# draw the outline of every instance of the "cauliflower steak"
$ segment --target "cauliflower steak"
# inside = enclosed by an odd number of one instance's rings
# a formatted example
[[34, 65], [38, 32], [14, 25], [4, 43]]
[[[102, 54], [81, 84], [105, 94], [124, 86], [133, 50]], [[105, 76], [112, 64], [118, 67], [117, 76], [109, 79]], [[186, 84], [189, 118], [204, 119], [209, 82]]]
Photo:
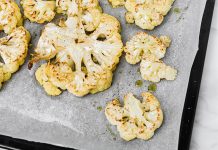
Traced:
[[124, 5], [127, 10], [126, 15], [126, 21], [129, 23], [134, 23], [134, 21], [136, 25], [143, 29], [151, 30], [155, 28], [154, 27], [159, 25], [163, 22], [164, 16], [168, 13], [171, 8], [172, 4], [173, 4], [174, 0], [109, 0], [113, 7]]
[[3, 30], [6, 34], [10, 34], [15, 28], [22, 25], [23, 21], [20, 11], [20, 9], [16, 3], [15, 4], [14, 0], [0, 0], [0, 31]]
[[111, 124], [117, 126], [117, 130], [119, 131], [120, 135], [124, 140], [129, 141], [133, 139], [138, 138], [145, 140], [149, 139], [154, 135], [154, 131], [161, 126], [161, 125], [163, 121], [163, 115], [160, 104], [158, 100], [155, 96], [148, 92], [144, 92], [146, 93], [142, 93], [143, 100], [141, 103], [140, 100], [136, 99], [132, 93], [125, 95], [124, 100], [124, 106], [122, 107], [118, 99], [113, 100], [108, 103], [105, 109], [105, 113], [106, 117]]
[[131, 40], [127, 42], [125, 47], [124, 50], [126, 53], [126, 58], [127, 62], [131, 64], [135, 64], [141, 61], [140, 65], [140, 69], [141, 75], [144, 80], [147, 80], [153, 82], [158, 82], [162, 79], [173, 80], [175, 79], [177, 74], [177, 70], [163, 63], [160, 59], [164, 57], [166, 52], [167, 47], [169, 47], [171, 41], [169, 37], [165, 36], [160, 36], [160, 38], [149, 35], [145, 32], [141, 32], [133, 36]]
[[13, 32], [7, 36], [0, 39], [0, 55], [3, 60], [3, 62], [0, 62], [0, 88], [2, 84], [2, 83], [10, 79], [12, 73], [16, 72], [19, 68], [19, 66], [23, 64], [27, 55], [28, 48], [28, 44], [30, 40], [30, 35], [28, 31], [23, 27], [22, 26], [13, 30]]
[[49, 22], [54, 18], [55, 14], [55, 1], [53, 0], [21, 0], [21, 4], [23, 8], [24, 12], [24, 16], [30, 20], [31, 22], [35, 22], [40, 23]]
[[110, 87], [112, 80], [113, 70], [115, 69], [123, 50], [123, 46], [120, 33], [120, 25], [117, 19], [109, 15], [103, 13], [99, 5], [97, 0], [58, 0], [56, 3], [58, 12], [61, 13], [67, 14], [67, 21], [60, 20], [59, 26], [52, 23], [47, 24], [40, 38], [33, 57], [30, 62], [31, 64], [40, 60], [48, 60], [48, 63], [42, 65], [36, 72], [36, 78], [44, 88], [48, 95], [59, 95], [62, 91], [66, 89], [73, 94], [77, 96], [83, 96], [89, 93], [94, 93], [102, 91]]

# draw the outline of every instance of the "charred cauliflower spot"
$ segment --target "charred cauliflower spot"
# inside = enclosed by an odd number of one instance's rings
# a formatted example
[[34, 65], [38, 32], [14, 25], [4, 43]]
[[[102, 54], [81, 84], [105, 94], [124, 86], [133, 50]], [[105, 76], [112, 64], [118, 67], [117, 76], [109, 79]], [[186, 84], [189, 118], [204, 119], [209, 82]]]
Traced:
[[0, 0], [0, 32], [2, 29], [5, 33], [10, 34], [16, 27], [21, 26], [23, 21], [22, 18], [19, 7], [18, 6], [14, 1], [15, 0]]
[[124, 50], [126, 53], [126, 58], [127, 62], [131, 64], [135, 64], [141, 61], [140, 68], [141, 75], [143, 79], [154, 82], [158, 82], [162, 79], [172, 80], [176, 79], [177, 71], [169, 66], [165, 65], [160, 59], [164, 57], [166, 52], [167, 47], [169, 47], [171, 41], [169, 37], [165, 36], [161, 36], [160, 38], [149, 35], [143, 32], [141, 32], [134, 36], [133, 36], [131, 40], [127, 42], [125, 47]]
[[55, 14], [55, 1], [49, 0], [21, 0], [21, 4], [23, 8], [25, 17], [29, 19], [32, 22], [40, 23], [49, 22], [54, 18]]
[[146, 93], [142, 93], [143, 100], [141, 103], [140, 100], [136, 99], [132, 93], [127, 94], [124, 98], [124, 106], [122, 107], [119, 101], [120, 100], [115, 99], [109, 102], [106, 107], [105, 109], [105, 113], [106, 117], [108, 120], [112, 125], [116, 125], [121, 137], [122, 138], [127, 141], [134, 140], [132, 139], [139, 138], [145, 140], [147, 140], [151, 138], [154, 134], [155, 130], [159, 128], [161, 125], [163, 121], [163, 115], [160, 104], [158, 100], [155, 96], [148, 92], [144, 92]]
[[169, 12], [174, 1], [175, 0], [109, 0], [113, 7], [116, 7], [121, 5], [125, 5], [125, 7], [127, 10], [126, 17], [126, 21], [129, 23], [134, 23], [134, 21], [136, 25], [143, 29], [151, 30], [154, 29], [155, 26], [157, 26], [161, 24], [163, 20], [165, 15]]
[[0, 39], [0, 55], [3, 60], [3, 62], [0, 62], [0, 88], [2, 84], [2, 83], [10, 79], [12, 73], [16, 72], [19, 68], [19, 66], [23, 64], [25, 60], [27, 54], [28, 48], [28, 44], [30, 39], [30, 35], [28, 31], [23, 27], [22, 26], [13, 30], [13, 32], [7, 36]]
[[[66, 89], [73, 94], [77, 96], [83, 96], [89, 93], [94, 93], [102, 91], [110, 87], [112, 80], [112, 73], [119, 61], [123, 48], [120, 32], [120, 25], [117, 19], [109, 15], [102, 13], [102, 12], [97, 0], [60, 0], [56, 2], [58, 12], [61, 13], [67, 14], [67, 21], [61, 21], [58, 26], [52, 23], [47, 24], [40, 38], [33, 57], [30, 62], [30, 64], [41, 60], [48, 60], [48, 63], [41, 66], [36, 72], [36, 78], [44, 88], [48, 95], [59, 95], [61, 91]], [[94, 16], [98, 14], [98, 17]]]

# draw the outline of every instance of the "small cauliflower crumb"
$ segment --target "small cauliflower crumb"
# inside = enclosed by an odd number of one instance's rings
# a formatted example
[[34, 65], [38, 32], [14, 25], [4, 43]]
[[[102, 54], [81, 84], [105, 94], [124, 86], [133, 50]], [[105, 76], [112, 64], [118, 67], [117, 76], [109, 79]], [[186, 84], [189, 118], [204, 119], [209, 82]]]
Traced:
[[161, 125], [163, 121], [163, 113], [160, 104], [158, 100], [155, 96], [148, 92], [143, 92], [145, 93], [142, 93], [143, 100], [141, 103], [140, 100], [136, 99], [132, 93], [125, 95], [124, 100], [124, 106], [122, 107], [119, 101], [120, 100], [115, 99], [109, 102], [108, 103], [105, 109], [105, 113], [106, 117], [108, 120], [112, 125], [116, 125], [121, 137], [122, 138], [127, 141], [134, 140], [132, 139], [139, 138], [145, 140], [147, 140], [151, 138], [154, 134], [155, 130], [159, 128]]
[[127, 23], [134, 23], [135, 22], [133, 13], [129, 12], [126, 12], [125, 14], [125, 18]]
[[141, 60], [140, 67], [140, 72], [143, 79], [146, 80], [153, 82], [158, 82], [162, 79], [171, 80], [175, 80], [177, 73], [177, 71], [173, 68], [163, 63], [160, 59], [164, 57], [166, 52], [167, 47], [169, 47], [171, 41], [169, 37], [165, 36], [160, 36], [160, 38], [149, 35], [143, 32], [141, 32], [131, 38], [130, 41], [127, 42], [125, 47], [124, 50], [126, 53], [126, 59], [128, 63], [133, 64], [139, 63]]
[[55, 14], [55, 1], [53, 0], [46, 1], [42, 0], [21, 0], [21, 4], [23, 8], [24, 12], [24, 16], [30, 20], [32, 22], [40, 23], [49, 22], [54, 18]]
[[110, 4], [111, 2], [112, 7], [116, 8], [117, 7], [125, 5], [125, 1], [127, 0], [109, 0]]
[[67, 15], [67, 21], [62, 20], [58, 27], [55, 23], [48, 23], [42, 33], [36, 48], [33, 57], [30, 62], [30, 64], [42, 60], [48, 60], [48, 64], [43, 64], [36, 72], [36, 78], [39, 82], [41, 86], [43, 86], [48, 95], [59, 95], [62, 91], [67, 89], [68, 91], [77, 96], [83, 96], [89, 93], [96, 93], [105, 90], [111, 86], [113, 71], [115, 69], [123, 50], [123, 45], [120, 33], [120, 23], [115, 17], [102, 13], [101, 7], [99, 5], [98, 0], [83, 0], [79, 1], [75, 0], [57, 0], [56, 3], [58, 13], [62, 13]]

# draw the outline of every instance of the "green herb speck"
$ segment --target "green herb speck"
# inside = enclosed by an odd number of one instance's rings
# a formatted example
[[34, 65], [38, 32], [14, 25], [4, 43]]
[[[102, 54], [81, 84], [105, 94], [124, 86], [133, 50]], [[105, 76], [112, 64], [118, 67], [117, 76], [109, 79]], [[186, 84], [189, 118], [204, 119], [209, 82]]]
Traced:
[[140, 73], [140, 68], [138, 68], [137, 71], [137, 73]]
[[103, 110], [102, 109], [102, 106], [98, 106], [97, 109], [99, 111]]
[[153, 92], [155, 92], [157, 88], [157, 85], [153, 83], [148, 86], [148, 91]]
[[181, 8], [175, 8], [174, 7], [173, 12], [179, 14], [181, 12], [180, 9]]
[[135, 83], [136, 88], [137, 87], [141, 87], [143, 85], [143, 81], [141, 80], [137, 80]]

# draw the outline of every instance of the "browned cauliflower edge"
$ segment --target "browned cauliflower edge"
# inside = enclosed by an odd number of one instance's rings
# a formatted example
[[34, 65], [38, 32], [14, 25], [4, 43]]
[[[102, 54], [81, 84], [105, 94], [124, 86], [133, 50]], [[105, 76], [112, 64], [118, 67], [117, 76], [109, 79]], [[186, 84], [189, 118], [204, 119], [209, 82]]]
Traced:
[[22, 26], [15, 28], [12, 32], [12, 33], [7, 36], [0, 39], [0, 56], [2, 57], [3, 61], [4, 62], [0, 62], [0, 89], [1, 87], [3, 82], [4, 82], [10, 79], [11, 75], [19, 69], [19, 65], [20, 67], [24, 62], [27, 55], [28, 49], [28, 44], [30, 40], [30, 35], [28, 31]]
[[30, 20], [32, 22], [40, 23], [49, 22], [54, 18], [55, 14], [55, 0], [25, 0], [21, 0], [21, 4], [23, 8], [24, 12], [24, 16]]
[[161, 125], [163, 121], [163, 113], [160, 104], [158, 100], [155, 96], [148, 92], [143, 92], [142, 95], [143, 101], [141, 102], [137, 98], [136, 99], [132, 93], [128, 93], [128, 94], [124, 96], [124, 106], [122, 107], [119, 100], [115, 99], [107, 103], [105, 110], [105, 113], [106, 117], [111, 124], [117, 126], [117, 129], [121, 137], [122, 138], [127, 141], [133, 140], [133, 139], [137, 138], [141, 139], [146, 140], [150, 139], [154, 134], [155, 130], [159, 128]]
[[127, 42], [125, 48], [124, 46], [124, 50], [126, 54], [126, 58], [127, 62], [131, 64], [135, 64], [141, 62], [140, 65], [140, 69], [141, 75], [144, 80], [147, 80], [153, 82], [158, 82], [162, 79], [171, 80], [175, 80], [175, 79], [177, 75], [177, 70], [169, 66], [167, 66], [163, 61], [159, 60], [164, 57], [166, 52], [167, 47], [169, 47], [171, 41], [169, 37], [165, 36], [160, 36], [160, 38], [154, 36], [148, 35], [148, 34], [144, 32], [140, 32], [134, 36]]
[[40, 84], [45, 90], [48, 95], [59, 95], [62, 91], [66, 89], [73, 94], [77, 96], [83, 96], [89, 93], [96, 93], [105, 90], [111, 86], [113, 71], [118, 63], [123, 50], [123, 45], [120, 33], [120, 23], [115, 17], [102, 13], [102, 11], [97, 0], [58, 0], [56, 3], [58, 13], [63, 13], [67, 15], [67, 20], [65, 21], [61, 20], [58, 26], [52, 23], [47, 24], [41, 35], [33, 57], [30, 62], [30, 67], [31, 64], [40, 60], [47, 60], [48, 63], [41, 65], [36, 72], [36, 78]]
[[17, 4], [16, 4], [14, 0], [0, 0], [0, 31], [3, 30], [6, 34], [10, 34], [15, 28], [22, 25], [23, 21], [21, 14], [20, 9]]

